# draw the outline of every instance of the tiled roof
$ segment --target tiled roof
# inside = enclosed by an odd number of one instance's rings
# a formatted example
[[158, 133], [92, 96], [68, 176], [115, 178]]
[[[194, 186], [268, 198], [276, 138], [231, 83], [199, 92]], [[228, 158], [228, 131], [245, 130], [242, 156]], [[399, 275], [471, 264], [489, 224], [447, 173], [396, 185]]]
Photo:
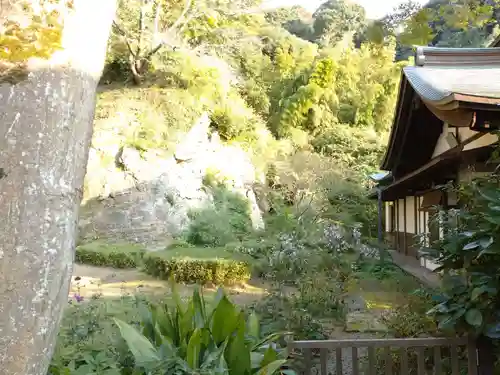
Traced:
[[403, 73], [413, 88], [424, 101], [428, 101], [439, 106], [440, 102], [447, 102], [458, 99], [455, 95], [468, 96], [480, 98], [500, 99], [500, 48], [465, 49], [447, 48], [421, 48], [417, 49], [415, 58], [416, 66], [410, 66], [403, 69]]
[[[418, 47], [415, 56], [415, 65], [404, 68], [395, 112], [394, 121], [387, 149], [380, 169], [391, 171], [396, 175], [401, 164], [402, 153], [415, 140], [408, 138], [418, 135], [427, 137], [424, 141], [421, 137], [419, 142], [426, 142], [428, 148], [420, 148], [418, 152], [414, 150], [411, 158], [416, 163], [420, 163], [420, 159], [416, 161], [417, 156], [423, 158], [431, 157], [428, 150], [433, 150], [440, 134], [442, 121], [457, 127], [469, 127], [473, 120], [475, 111], [479, 109], [484, 112], [497, 111], [500, 106], [500, 48], [450, 48]], [[425, 110], [432, 112], [431, 118], [437, 120], [438, 124], [431, 124]], [[413, 118], [411, 114], [414, 110], [426, 119], [424, 120]], [[420, 97], [426, 106], [420, 106], [415, 96]], [[500, 45], [500, 36], [494, 45]], [[405, 156], [407, 161], [410, 156]]]

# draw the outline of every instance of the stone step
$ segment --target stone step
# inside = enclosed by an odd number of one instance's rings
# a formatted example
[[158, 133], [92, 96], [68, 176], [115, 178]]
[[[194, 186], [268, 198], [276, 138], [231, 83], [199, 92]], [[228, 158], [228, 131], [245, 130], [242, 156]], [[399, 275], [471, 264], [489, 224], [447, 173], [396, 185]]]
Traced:
[[362, 333], [387, 332], [389, 331], [387, 326], [382, 322], [382, 317], [369, 311], [354, 311], [346, 314], [345, 325], [345, 332], [358, 332]]

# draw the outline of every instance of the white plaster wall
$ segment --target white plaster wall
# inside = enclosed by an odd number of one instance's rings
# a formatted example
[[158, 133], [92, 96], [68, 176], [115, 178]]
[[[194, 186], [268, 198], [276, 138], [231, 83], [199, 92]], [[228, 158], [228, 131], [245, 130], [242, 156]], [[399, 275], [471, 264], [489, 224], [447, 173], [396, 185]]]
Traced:
[[407, 221], [407, 228], [406, 232], [409, 233], [416, 234], [415, 227], [415, 210], [414, 212], [416, 201], [415, 197], [411, 196], [407, 196], [409, 197], [406, 197], [407, 204], [406, 202], [407, 209], [406, 207], [407, 213], [406, 211]]
[[[433, 153], [433, 158], [441, 154], [450, 149], [450, 147], [447, 141], [447, 137], [449, 133], [455, 134], [455, 128], [450, 127], [446, 124], [444, 124], [442, 133], [438, 139], [435, 149]], [[464, 147], [464, 151], [471, 150], [477, 148], [484, 147], [490, 145], [494, 143], [498, 140], [497, 136], [493, 134], [486, 134], [474, 141], [468, 144]], [[460, 127], [458, 130], [458, 136], [461, 143], [472, 137], [479, 133], [468, 128]]]
[[[499, 139], [496, 135], [487, 133], [489, 134], [485, 134], [478, 139], [468, 144], [464, 147], [464, 151], [471, 150], [477, 148], [484, 147], [494, 143]], [[458, 128], [459, 137], [461, 142], [463, 142], [467, 139], [479, 133], [468, 128]]]
[[391, 230], [391, 203], [389, 202], [385, 202], [385, 232], [390, 232]]
[[449, 128], [447, 124], [443, 124], [443, 130], [439, 138], [438, 139], [435, 149], [432, 156], [433, 158], [443, 153], [449, 149], [450, 148], [446, 139], [447, 136], [449, 132]]
[[404, 222], [404, 204], [405, 200], [404, 199], [400, 199], [397, 201], [398, 207], [399, 205], [398, 211], [399, 209], [398, 216], [398, 230], [399, 232], [403, 232], [405, 231]]

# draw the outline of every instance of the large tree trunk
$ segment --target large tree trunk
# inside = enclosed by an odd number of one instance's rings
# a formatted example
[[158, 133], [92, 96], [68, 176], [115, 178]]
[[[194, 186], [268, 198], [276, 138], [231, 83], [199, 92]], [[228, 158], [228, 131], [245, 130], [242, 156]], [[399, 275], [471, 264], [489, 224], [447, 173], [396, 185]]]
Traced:
[[66, 17], [63, 35], [63, 50], [55, 54], [50, 61], [28, 65], [28, 76], [14, 85], [6, 82], [0, 85], [0, 322], [0, 375], [45, 375], [51, 358], [63, 309], [67, 302], [73, 263], [77, 220], [91, 136], [97, 83], [102, 70], [110, 27], [114, 13], [114, 0], [75, 0], [73, 11]]

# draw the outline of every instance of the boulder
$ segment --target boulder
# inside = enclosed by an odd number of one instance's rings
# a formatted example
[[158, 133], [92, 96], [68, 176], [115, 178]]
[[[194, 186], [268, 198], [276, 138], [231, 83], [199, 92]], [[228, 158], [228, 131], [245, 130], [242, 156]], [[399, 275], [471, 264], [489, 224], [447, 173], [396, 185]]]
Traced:
[[254, 228], [261, 229], [264, 225], [253, 189], [256, 177], [255, 169], [248, 155], [238, 147], [225, 145], [220, 140], [217, 134], [209, 134], [210, 119], [205, 113], [180, 142], [176, 148], [173, 156], [165, 156], [165, 152], [160, 150], [140, 151], [132, 147], [104, 147], [101, 143], [99, 149], [93, 148], [89, 155], [88, 170], [86, 180], [86, 188], [80, 223], [81, 234], [85, 237], [96, 237], [111, 236], [126, 240], [141, 242], [148, 242], [160, 240], [178, 235], [189, 226], [189, 211], [211, 205], [213, 201], [210, 191], [203, 183], [207, 173], [216, 173], [229, 189], [247, 199]]

